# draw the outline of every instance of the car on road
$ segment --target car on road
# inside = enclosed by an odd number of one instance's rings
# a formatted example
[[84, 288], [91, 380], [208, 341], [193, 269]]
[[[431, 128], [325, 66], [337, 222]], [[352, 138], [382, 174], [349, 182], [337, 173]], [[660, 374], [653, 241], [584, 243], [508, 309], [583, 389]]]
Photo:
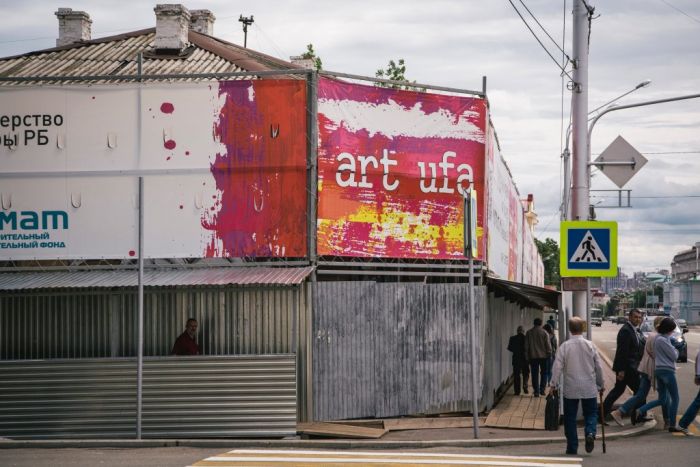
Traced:
[[688, 326], [686, 320], [679, 318], [675, 320], [679, 328], [680, 326], [681, 330], [688, 330]]
[[[687, 362], [688, 356], [688, 347], [684, 337], [687, 330], [682, 330], [678, 325], [677, 319], [676, 321], [676, 327], [671, 336], [671, 339], [679, 353], [678, 362]], [[640, 330], [646, 339], [649, 333], [654, 331], [653, 321], [657, 317], [652, 315], [645, 318], [640, 327]]]
[[619, 324], [623, 324], [627, 322], [628, 320], [629, 319], [625, 316], [616, 316], [614, 322], [614, 323]]
[[592, 317], [591, 320], [591, 324], [598, 327], [602, 326], [602, 319], [599, 317]]

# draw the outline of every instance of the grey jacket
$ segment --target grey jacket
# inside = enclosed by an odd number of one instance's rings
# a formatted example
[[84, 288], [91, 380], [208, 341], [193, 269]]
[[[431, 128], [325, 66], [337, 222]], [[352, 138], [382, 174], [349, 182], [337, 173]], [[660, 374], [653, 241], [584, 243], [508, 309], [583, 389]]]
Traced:
[[525, 353], [528, 360], [539, 359], [544, 359], [550, 357], [552, 354], [552, 348], [549, 334], [540, 326], [532, 326], [534, 327], [527, 331], [525, 338]]

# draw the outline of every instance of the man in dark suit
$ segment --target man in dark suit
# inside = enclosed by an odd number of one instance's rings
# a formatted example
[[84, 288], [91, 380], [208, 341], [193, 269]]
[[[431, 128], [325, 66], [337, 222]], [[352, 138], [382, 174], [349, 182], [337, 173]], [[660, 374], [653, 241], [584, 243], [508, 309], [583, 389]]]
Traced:
[[607, 416], [611, 411], [614, 403], [623, 393], [627, 386], [636, 394], [640, 383], [640, 377], [638, 372], [638, 368], [644, 349], [644, 338], [638, 328], [642, 321], [642, 312], [638, 309], [633, 309], [629, 314], [629, 319], [622, 327], [618, 333], [617, 338], [617, 347], [612, 369], [616, 375], [616, 383], [606, 397], [603, 404], [604, 408], [604, 412]]
[[522, 386], [522, 391], [526, 394], [528, 394], [528, 386], [529, 372], [528, 363], [525, 354], [525, 336], [523, 326], [518, 326], [516, 335], [510, 337], [507, 349], [512, 353], [512, 359], [514, 383], [514, 394], [519, 396]]

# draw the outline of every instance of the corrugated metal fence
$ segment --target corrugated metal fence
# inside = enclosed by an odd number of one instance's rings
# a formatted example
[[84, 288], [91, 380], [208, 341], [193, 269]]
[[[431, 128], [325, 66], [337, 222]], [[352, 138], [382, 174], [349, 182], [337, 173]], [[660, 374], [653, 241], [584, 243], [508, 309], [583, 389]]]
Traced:
[[[306, 284], [291, 286], [150, 288], [145, 291], [143, 436], [280, 436], [294, 433], [296, 419], [305, 420], [309, 398], [308, 331], [310, 327], [310, 310]], [[136, 374], [136, 351], [136, 292], [132, 289], [65, 290], [23, 291], [0, 294], [0, 370], [3, 376], [0, 386], [0, 428], [12, 426], [12, 430], [0, 432], [0, 436], [25, 436], [22, 427], [27, 427], [26, 437], [135, 436]], [[149, 358], [167, 356], [175, 339], [182, 332], [188, 316], [199, 320], [198, 339], [205, 355], [191, 359]]]
[[[144, 363], [142, 436], [148, 438], [193, 437], [279, 437], [296, 434], [295, 355], [260, 355], [255, 356], [145, 358]], [[136, 436], [136, 360], [132, 358], [95, 359], [0, 361], [0, 437], [44, 439], [53, 438], [131, 438]]]
[[522, 325], [527, 330], [532, 324], [534, 317], [541, 315], [541, 311], [528, 308], [521, 308], [518, 304], [508, 301], [503, 298], [495, 298], [491, 292], [488, 296], [488, 311], [485, 316], [482, 340], [486, 357], [483, 367], [482, 407], [493, 407], [497, 390], [512, 376], [512, 355], [507, 349], [510, 336], [516, 334], [517, 326]]
[[[469, 410], [471, 397], [470, 358], [468, 334], [468, 284], [377, 283], [366, 281], [347, 282], [318, 282], [314, 294], [313, 343], [313, 414], [315, 420], [390, 416], [447, 411]], [[476, 287], [477, 325], [482, 328], [486, 302], [486, 287]], [[481, 362], [484, 357], [480, 354], [475, 356]]]
[[[187, 318], [193, 317], [199, 321], [199, 339], [204, 355], [296, 353], [298, 321], [301, 311], [302, 319], [307, 306], [305, 286], [288, 287], [261, 287], [167, 288], [147, 289], [145, 293], [144, 338], [144, 356], [168, 356], [175, 339], [183, 331]], [[136, 355], [136, 331], [137, 297], [134, 289], [100, 290], [82, 290], [12, 292], [0, 294], [0, 359], [92, 358], [107, 357], [127, 357]]]

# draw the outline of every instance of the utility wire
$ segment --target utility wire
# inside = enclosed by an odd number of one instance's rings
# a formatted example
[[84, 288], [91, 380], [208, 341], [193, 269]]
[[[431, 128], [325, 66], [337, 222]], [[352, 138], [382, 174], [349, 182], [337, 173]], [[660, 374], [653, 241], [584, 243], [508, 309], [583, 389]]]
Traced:
[[547, 36], [551, 41], [562, 53], [566, 57], [569, 62], [571, 58], [566, 54], [564, 49], [561, 47], [559, 45], [542, 25], [531, 11], [524, 2], [523, 0], [519, 0], [520, 2], [532, 18]]
[[[700, 198], [700, 195], [660, 195], [658, 196], [630, 196], [630, 199], [681, 199], [696, 198]], [[603, 199], [607, 199], [611, 198], [618, 199], [618, 196], [614, 195], [605, 196], [599, 195], [591, 195], [590, 198]]]
[[[640, 151], [641, 154], [646, 155], [675, 155], [700, 154], [700, 150], [696, 151], [676, 151], [656, 152], [652, 152]], [[592, 153], [592, 155], [599, 155], [602, 153]]]
[[566, 70], [566, 69], [562, 67], [554, 57], [544, 45], [536, 34], [529, 25], [513, 2], [512, 0], [508, 0], [511, 5], [525, 25], [539, 44], [556, 65], [561, 71], [565, 75], [573, 82], [573, 79]]
[[700, 20], [692, 16], [679, 8], [664, 0], [658, 0], [662, 3], [666, 4], [666, 5], [682, 14], [696, 22], [700, 23]]

